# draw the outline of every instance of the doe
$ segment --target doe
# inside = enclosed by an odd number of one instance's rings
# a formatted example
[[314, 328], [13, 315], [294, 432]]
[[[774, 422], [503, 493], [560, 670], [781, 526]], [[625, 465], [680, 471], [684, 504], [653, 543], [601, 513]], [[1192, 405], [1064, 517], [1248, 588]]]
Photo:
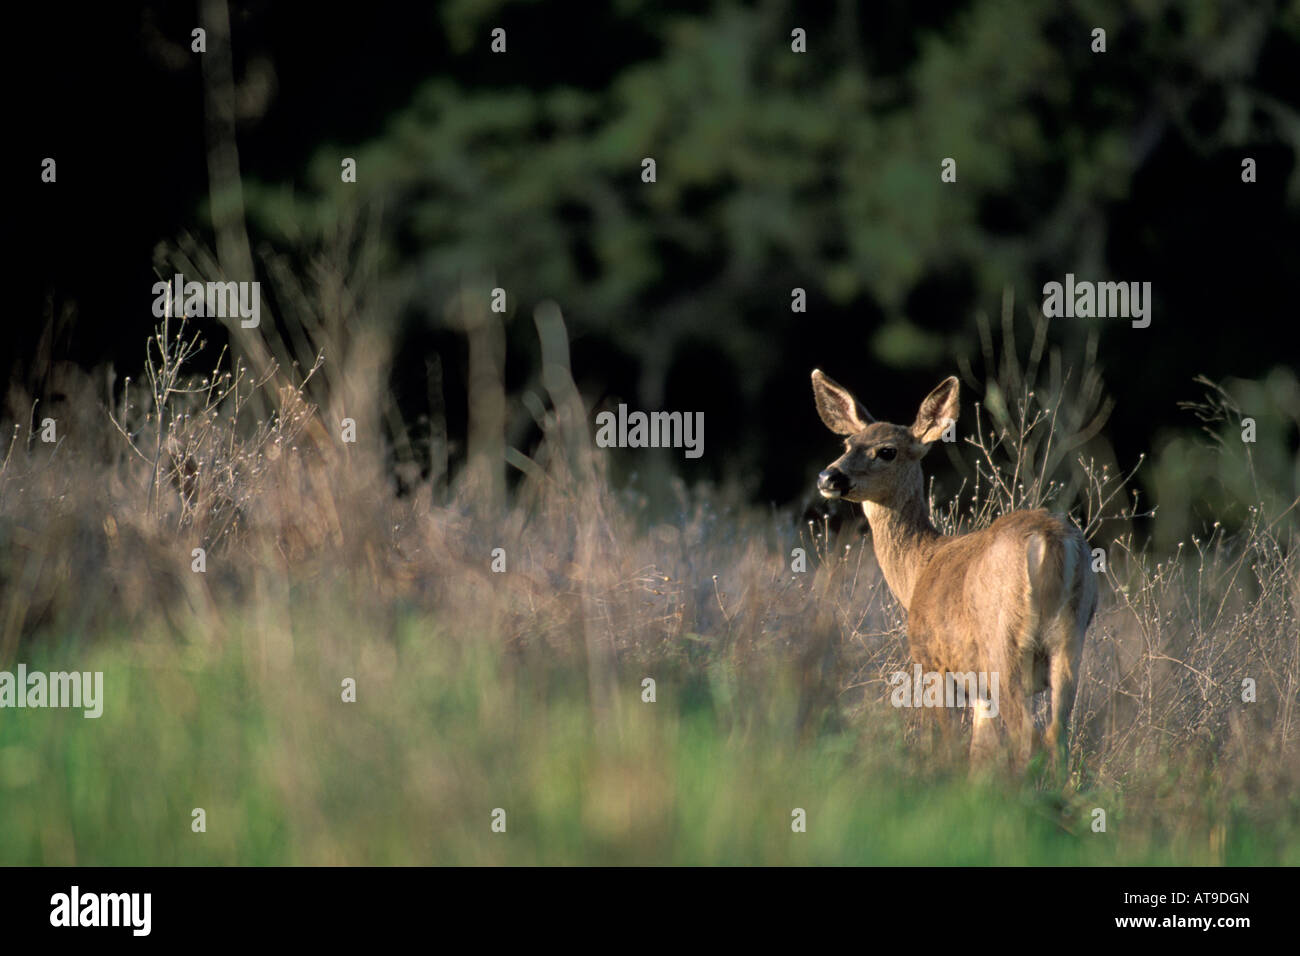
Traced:
[[958, 380], [949, 376], [925, 398], [911, 428], [874, 420], [853, 395], [817, 369], [811, 375], [817, 410], [826, 427], [845, 438], [845, 452], [817, 476], [821, 495], [862, 503], [871, 530], [876, 557], [889, 588], [908, 613], [907, 639], [912, 660], [928, 673], [950, 676], [970, 672], [996, 674], [1002, 690], [996, 711], [978, 704], [973, 708], [972, 756], [997, 747], [999, 716], [1015, 759], [1024, 763], [1040, 745], [1032, 720], [1033, 695], [1050, 687], [1052, 712], [1045, 739], [1055, 764], [1068, 749], [1068, 729], [1085, 635], [1097, 606], [1097, 585], [1089, 566], [1090, 553], [1082, 532], [1066, 517], [1038, 509], [1007, 513], [984, 529], [960, 535], [942, 535], [931, 522], [919, 462], [959, 415]]

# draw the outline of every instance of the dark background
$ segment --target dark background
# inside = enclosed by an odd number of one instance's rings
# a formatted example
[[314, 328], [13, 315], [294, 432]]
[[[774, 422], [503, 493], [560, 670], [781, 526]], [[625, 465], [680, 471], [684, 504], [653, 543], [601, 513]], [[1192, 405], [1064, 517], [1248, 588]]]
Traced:
[[[737, 480], [757, 502], [797, 502], [837, 447], [814, 416], [807, 374], [816, 365], [853, 388], [877, 416], [905, 420], [928, 389], [978, 350], [977, 316], [996, 318], [1009, 288], [1025, 335], [1044, 282], [1065, 278], [1152, 282], [1154, 321], [1141, 331], [1120, 320], [1055, 320], [1049, 336], [1068, 364], [1081, 363], [1090, 333], [1115, 409], [1105, 429], [1106, 450], [1121, 467], [1155, 456], [1141, 478], [1151, 495], [1195, 467], [1179, 459], [1201, 424], [1177, 403], [1201, 396], [1194, 375], [1243, 385], [1243, 413], [1259, 418], [1265, 477], [1284, 499], [1298, 485], [1294, 264], [1300, 260], [1299, 16], [1296, 4], [1169, 3], [1136, 12], [1121, 3], [675, 3], [555, 4], [467, 1], [444, 4], [365, 3], [344, 9], [264, 2], [230, 4], [235, 72], [243, 102], [237, 140], [255, 262], [270, 248], [307, 258], [340, 210], [377, 209], [394, 353], [390, 381], [406, 421], [425, 413], [425, 358], [442, 356], [450, 435], [465, 435], [465, 344], [441, 307], [461, 285], [489, 277], [510, 293], [506, 375], [511, 394], [537, 380], [533, 305], [554, 298], [565, 312], [577, 380], [588, 401], [706, 412], [706, 456], [678, 463], [687, 479]], [[17, 253], [0, 354], [0, 377], [39, 396], [57, 359], [138, 375], [150, 326], [155, 249], [182, 234], [210, 234], [202, 75], [188, 35], [204, 14], [186, 2], [36, 6], [17, 13], [9, 31], [10, 181], [19, 187], [6, 224]], [[359, 183], [339, 184], [339, 156], [359, 158]], [[1194, 530], [1214, 515], [1191, 506], [1174, 531]], [[513, 407], [511, 441], [526, 445], [535, 435]], [[42, 157], [58, 159], [58, 184], [39, 183]], [[489, 53], [489, 32], [507, 29], [508, 55]], [[807, 289], [808, 314], [790, 313], [790, 289]], [[791, 54], [789, 31], [807, 29], [809, 53]], [[658, 183], [640, 182], [641, 157], [657, 158]], [[957, 158], [958, 183], [940, 183], [940, 160]], [[1107, 53], [1090, 52], [1092, 27], [1107, 28]], [[1258, 182], [1240, 181], [1244, 156], [1257, 160]]]

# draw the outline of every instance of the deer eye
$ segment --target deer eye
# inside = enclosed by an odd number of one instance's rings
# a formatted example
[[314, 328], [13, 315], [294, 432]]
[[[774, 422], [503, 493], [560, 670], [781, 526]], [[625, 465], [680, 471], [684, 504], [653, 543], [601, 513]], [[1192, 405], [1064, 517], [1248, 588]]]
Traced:
[[890, 461], [895, 459], [897, 452], [896, 448], [889, 446], [878, 448], [875, 456], [886, 461]]

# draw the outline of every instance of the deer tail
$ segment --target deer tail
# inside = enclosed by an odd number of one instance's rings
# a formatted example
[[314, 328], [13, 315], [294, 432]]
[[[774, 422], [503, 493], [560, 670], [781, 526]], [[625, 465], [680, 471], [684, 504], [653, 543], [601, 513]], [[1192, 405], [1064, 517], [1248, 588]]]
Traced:
[[1072, 542], [1060, 536], [1041, 532], [1036, 532], [1029, 536], [1026, 551], [1028, 577], [1031, 590], [1032, 603], [1039, 623], [1048, 620], [1062, 608], [1071, 583], [1077, 574], [1078, 553]]

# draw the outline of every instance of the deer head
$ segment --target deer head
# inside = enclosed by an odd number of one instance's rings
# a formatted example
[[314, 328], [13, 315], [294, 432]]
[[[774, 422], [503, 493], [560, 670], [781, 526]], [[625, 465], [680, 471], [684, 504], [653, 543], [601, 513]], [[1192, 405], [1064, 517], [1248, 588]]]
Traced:
[[851, 393], [818, 370], [813, 370], [812, 381], [817, 410], [822, 420], [831, 431], [845, 437], [845, 452], [818, 475], [818, 490], [825, 497], [872, 503], [893, 507], [922, 493], [920, 461], [959, 413], [958, 380], [954, 377], [947, 378], [924, 399], [913, 424], [909, 427], [876, 421]]

